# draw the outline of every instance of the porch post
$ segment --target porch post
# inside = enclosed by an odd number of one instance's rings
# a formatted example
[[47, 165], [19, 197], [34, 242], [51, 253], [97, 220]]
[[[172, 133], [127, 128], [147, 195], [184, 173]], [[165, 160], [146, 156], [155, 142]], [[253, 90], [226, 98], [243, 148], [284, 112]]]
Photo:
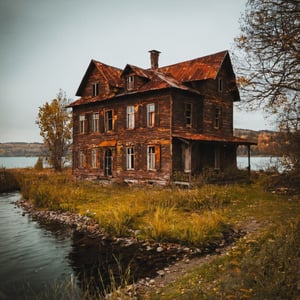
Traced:
[[250, 144], [247, 145], [248, 151], [248, 168], [247, 166], [248, 172], [248, 176], [250, 180], [251, 169], [250, 156], [251, 151], [250, 153]]

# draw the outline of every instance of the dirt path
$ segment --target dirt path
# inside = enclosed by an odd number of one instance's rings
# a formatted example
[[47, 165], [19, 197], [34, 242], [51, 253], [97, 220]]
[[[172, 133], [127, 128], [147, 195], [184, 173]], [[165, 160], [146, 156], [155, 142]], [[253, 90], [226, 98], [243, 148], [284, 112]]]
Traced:
[[[180, 277], [186, 274], [196, 267], [200, 266], [203, 264], [212, 262], [215, 258], [226, 254], [236, 244], [234, 243], [229, 245], [222, 248], [217, 248], [214, 253], [208, 254], [203, 256], [191, 258], [185, 257], [183, 259], [179, 260], [172, 264], [162, 270], [157, 271], [157, 276], [151, 279], [147, 278], [139, 280], [135, 285], [131, 285], [127, 287], [127, 293], [130, 295], [136, 294], [141, 296], [146, 294], [154, 289], [156, 290], [163, 287], [173, 283]], [[265, 224], [260, 223], [253, 218], [246, 223], [241, 228], [243, 232], [247, 235], [256, 231], [264, 226]]]

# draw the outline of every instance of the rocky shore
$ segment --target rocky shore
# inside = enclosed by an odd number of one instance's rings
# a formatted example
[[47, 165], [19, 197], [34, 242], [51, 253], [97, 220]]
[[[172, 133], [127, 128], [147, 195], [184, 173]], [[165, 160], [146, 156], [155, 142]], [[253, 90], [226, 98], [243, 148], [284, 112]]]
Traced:
[[[126, 237], [113, 237], [108, 235], [105, 231], [100, 229], [98, 224], [93, 218], [70, 212], [42, 210], [35, 209], [35, 207], [26, 200], [19, 200], [16, 204], [24, 209], [23, 215], [28, 214], [33, 218], [45, 223], [57, 223], [72, 228], [73, 234], [77, 236], [77, 243], [83, 244], [104, 245], [101, 249], [97, 245], [94, 255], [101, 257], [102, 253], [95, 253], [98, 251], [108, 251], [121, 253], [125, 264], [130, 264], [131, 271], [135, 274], [135, 284], [129, 285], [125, 290], [128, 295], [133, 295], [137, 293], [142, 293], [150, 288], [159, 288], [162, 284], [164, 278], [174, 278], [182, 275], [184, 270], [192, 266], [195, 259], [205, 259], [213, 254], [219, 254], [237, 239], [246, 233], [238, 230], [230, 230], [221, 234], [219, 239], [201, 248], [193, 247], [171, 243], [160, 243], [147, 240], [142, 240], [135, 237], [136, 232], [132, 231], [132, 236]], [[101, 264], [101, 261], [97, 261], [93, 264]], [[81, 256], [86, 256], [83, 252]], [[107, 260], [107, 254], [105, 256]]]

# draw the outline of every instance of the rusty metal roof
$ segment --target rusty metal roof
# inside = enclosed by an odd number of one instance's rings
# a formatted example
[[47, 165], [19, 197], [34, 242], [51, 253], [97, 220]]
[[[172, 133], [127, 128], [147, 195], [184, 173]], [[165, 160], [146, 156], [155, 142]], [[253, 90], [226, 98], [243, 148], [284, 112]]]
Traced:
[[[94, 68], [97, 68], [99, 74], [110, 86], [115, 88], [111, 94], [105, 94], [95, 97], [84, 97], [77, 100], [70, 104], [71, 107], [74, 106], [96, 102], [100, 100], [108, 100], [112, 98], [119, 97], [130, 94], [134, 94], [169, 88], [174, 88], [193, 93], [200, 94], [198, 91], [184, 84], [190, 81], [198, 81], [216, 78], [221, 67], [227, 56], [230, 61], [228, 51], [223, 51], [218, 53], [167, 66], [156, 69], [143, 69], [133, 65], [127, 64], [123, 70], [102, 63], [95, 60], [91, 60], [90, 64], [85, 74], [77, 91], [76, 95], [82, 97], [84, 89], [87, 83], [88, 79]], [[140, 77], [145, 78], [145, 83], [136, 90], [126, 91], [124, 76], [129, 73], [133, 73]], [[232, 73], [234, 77], [233, 70]]]
[[172, 136], [175, 138], [179, 138], [187, 140], [196, 141], [210, 142], [214, 142], [231, 143], [241, 145], [257, 145], [257, 142], [251, 141], [241, 138], [233, 136], [227, 137], [222, 136], [218, 136], [203, 134], [202, 134], [201, 134], [179, 133], [181, 134], [173, 134]]
[[161, 72], [172, 76], [181, 82], [195, 81], [211, 79], [215, 79], [221, 67], [223, 62], [228, 55], [228, 51], [223, 51], [218, 53], [198, 58], [164, 67], [157, 69]]

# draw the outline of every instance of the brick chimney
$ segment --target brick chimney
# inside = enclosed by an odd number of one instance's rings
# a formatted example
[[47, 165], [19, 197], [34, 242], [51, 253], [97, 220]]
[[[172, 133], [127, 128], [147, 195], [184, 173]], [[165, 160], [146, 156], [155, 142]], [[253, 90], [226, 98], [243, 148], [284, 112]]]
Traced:
[[156, 69], [158, 68], [158, 64], [159, 54], [162, 53], [156, 50], [150, 50], [149, 53], [150, 53], [151, 69]]

